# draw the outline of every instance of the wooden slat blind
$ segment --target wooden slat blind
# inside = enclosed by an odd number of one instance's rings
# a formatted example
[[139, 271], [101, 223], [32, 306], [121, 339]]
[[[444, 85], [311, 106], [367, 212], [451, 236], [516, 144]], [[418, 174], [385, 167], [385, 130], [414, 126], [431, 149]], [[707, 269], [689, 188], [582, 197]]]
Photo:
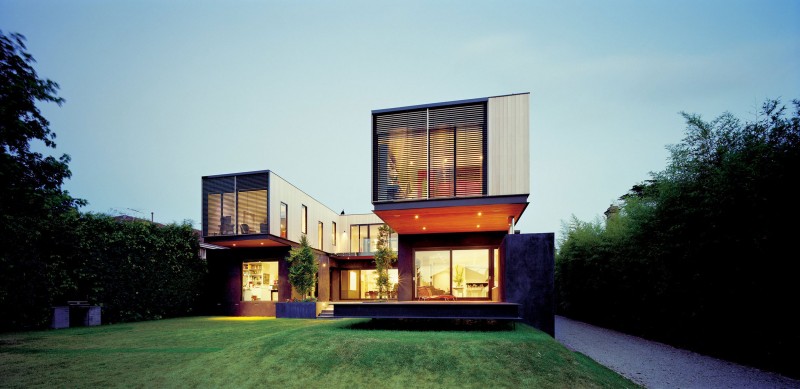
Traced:
[[402, 112], [378, 114], [373, 117], [373, 202], [387, 201], [478, 196], [485, 194], [486, 107], [485, 103], [426, 108]]

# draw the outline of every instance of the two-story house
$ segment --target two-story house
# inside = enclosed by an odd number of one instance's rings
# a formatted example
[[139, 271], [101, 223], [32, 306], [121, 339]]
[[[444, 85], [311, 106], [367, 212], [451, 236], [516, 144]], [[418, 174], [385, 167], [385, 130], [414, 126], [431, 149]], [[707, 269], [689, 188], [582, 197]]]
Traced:
[[204, 241], [227, 249], [208, 251], [208, 260], [221, 313], [237, 315], [275, 315], [274, 302], [292, 298], [285, 258], [304, 234], [316, 252], [320, 266], [315, 294], [320, 301], [366, 301], [376, 298], [375, 267], [373, 260], [379, 226], [386, 224], [395, 231], [389, 243], [398, 254], [397, 266], [388, 273], [393, 286], [390, 298], [400, 302], [426, 300], [433, 296], [447, 296], [459, 301], [492, 302], [510, 301], [522, 303], [523, 318], [549, 311], [542, 327], [548, 331], [552, 317], [552, 234], [514, 234], [514, 226], [527, 207], [529, 194], [529, 93], [376, 110], [372, 111], [372, 213], [356, 215], [337, 213], [271, 171], [262, 171], [202, 177]]

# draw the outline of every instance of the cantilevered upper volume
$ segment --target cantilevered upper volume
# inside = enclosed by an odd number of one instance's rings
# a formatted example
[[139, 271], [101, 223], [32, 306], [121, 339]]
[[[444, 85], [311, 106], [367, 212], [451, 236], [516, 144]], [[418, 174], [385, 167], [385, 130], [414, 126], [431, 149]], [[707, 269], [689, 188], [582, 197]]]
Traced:
[[519, 218], [528, 204], [529, 184], [529, 93], [376, 110], [372, 111], [373, 170], [372, 175], [372, 199], [375, 214], [400, 234], [420, 234], [462, 232], [501, 231], [508, 230]]

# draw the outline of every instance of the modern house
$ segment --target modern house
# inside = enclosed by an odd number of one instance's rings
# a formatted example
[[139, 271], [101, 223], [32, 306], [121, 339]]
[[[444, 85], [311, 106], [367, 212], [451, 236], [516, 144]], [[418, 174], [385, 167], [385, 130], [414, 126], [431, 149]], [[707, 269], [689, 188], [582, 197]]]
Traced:
[[228, 249], [208, 250], [208, 260], [222, 313], [236, 315], [275, 315], [275, 302], [292, 298], [285, 258], [305, 234], [320, 262], [316, 292], [319, 302], [369, 301], [376, 297], [375, 266], [373, 260], [379, 226], [386, 224], [394, 230], [389, 245], [398, 253], [398, 262], [388, 275], [393, 286], [390, 298], [399, 302], [428, 301], [437, 296], [489, 305], [504, 302], [519, 304], [522, 318], [552, 334], [553, 234], [515, 234], [514, 227], [529, 203], [529, 93], [376, 110], [372, 111], [372, 213], [353, 215], [335, 212], [269, 170], [202, 177], [203, 235], [206, 243]]

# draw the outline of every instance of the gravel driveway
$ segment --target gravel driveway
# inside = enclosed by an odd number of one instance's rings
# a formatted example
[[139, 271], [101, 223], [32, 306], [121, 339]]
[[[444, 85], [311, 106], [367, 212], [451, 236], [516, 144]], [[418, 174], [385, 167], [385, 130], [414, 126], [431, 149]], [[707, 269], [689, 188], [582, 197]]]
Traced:
[[800, 388], [800, 381], [750, 367], [739, 365], [656, 342], [646, 340], [562, 317], [556, 315], [555, 326], [555, 334], [558, 341], [570, 349], [584, 354], [624, 376], [648, 388]]

